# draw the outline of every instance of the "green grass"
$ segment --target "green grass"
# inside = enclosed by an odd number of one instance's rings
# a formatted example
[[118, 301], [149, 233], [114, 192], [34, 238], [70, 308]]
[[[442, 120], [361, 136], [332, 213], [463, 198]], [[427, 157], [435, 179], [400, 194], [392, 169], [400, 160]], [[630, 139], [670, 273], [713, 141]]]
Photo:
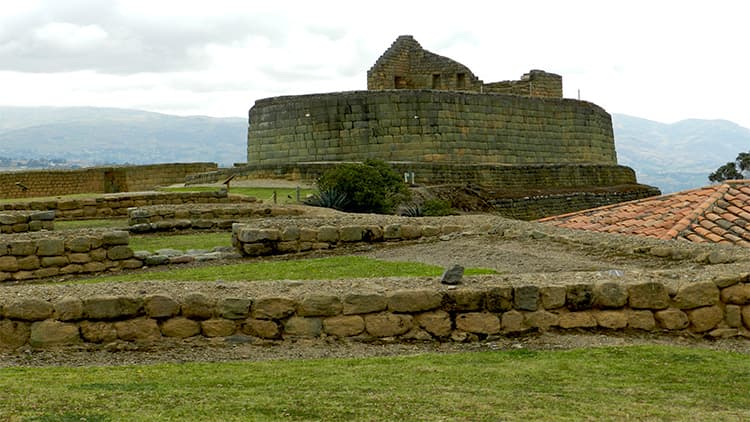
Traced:
[[375, 420], [424, 420], [499, 421], [556, 420], [740, 420], [750, 418], [750, 359], [744, 354], [662, 346], [642, 346], [579, 349], [566, 351], [510, 351], [371, 358], [222, 363], [194, 363], [145, 366], [67, 368], [61, 367], [0, 369], [0, 414], [19, 420], [51, 421], [66, 420], [122, 420], [145, 421], [176, 420], [238, 421], [251, 420], [324, 420], [328, 421]]
[[[353, 256], [340, 256], [323, 258], [283, 261], [265, 261], [226, 265], [175, 269], [171, 270], [103, 277], [71, 282], [71, 283], [126, 282], [149, 280], [192, 281], [253, 281], [276, 280], [316, 280], [385, 277], [405, 277], [440, 276], [444, 270], [442, 267], [420, 263], [384, 261], [365, 257]], [[496, 273], [493, 269], [469, 268], [465, 270], [465, 275], [489, 274]]]
[[[265, 203], [273, 203], [273, 192], [277, 193], [277, 204], [297, 203], [296, 198], [296, 188], [282, 188], [246, 187], [230, 187], [229, 192], [233, 194], [240, 194], [257, 198]], [[179, 187], [161, 188], [162, 191], [183, 192], [217, 191], [218, 187], [198, 186], [193, 187], [189, 186], [187, 187]], [[314, 189], [306, 188], [300, 189], [300, 200], [303, 201], [307, 195], [316, 192]]]
[[55, 230], [64, 230], [90, 228], [127, 228], [128, 224], [128, 219], [91, 219], [89, 220], [56, 220], [54, 224]]
[[143, 250], [154, 251], [160, 249], [169, 248], [181, 250], [196, 249], [210, 249], [216, 246], [231, 246], [231, 234], [227, 232], [208, 232], [204, 233], [183, 235], [135, 235], [130, 237], [129, 245], [134, 251]]

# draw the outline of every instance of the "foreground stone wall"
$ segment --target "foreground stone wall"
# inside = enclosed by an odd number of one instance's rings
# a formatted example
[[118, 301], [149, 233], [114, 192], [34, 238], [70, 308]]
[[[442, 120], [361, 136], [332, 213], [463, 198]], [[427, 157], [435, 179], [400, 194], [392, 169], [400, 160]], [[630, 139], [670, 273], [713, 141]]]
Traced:
[[70, 274], [99, 273], [113, 270], [139, 268], [143, 265], [142, 261], [133, 258], [134, 254], [128, 245], [129, 236], [127, 231], [111, 231], [105, 232], [89, 231], [22, 237], [5, 237], [0, 240], [0, 281], [16, 281], [51, 277]]
[[58, 347], [85, 343], [107, 345], [119, 342], [156, 342], [166, 338], [210, 337], [231, 337], [236, 341], [250, 341], [254, 338], [282, 340], [325, 337], [344, 338], [366, 341], [388, 338], [403, 341], [473, 341], [499, 335], [512, 335], [532, 331], [589, 329], [610, 332], [625, 330], [682, 333], [720, 337], [747, 335], [750, 324], [750, 276], [746, 273], [685, 284], [676, 290], [656, 280], [629, 284], [615, 281], [585, 282], [569, 285], [510, 285], [501, 283], [479, 287], [397, 289], [386, 292], [357, 290], [289, 296], [216, 296], [195, 291], [180, 295], [163, 293], [126, 296], [110, 295], [57, 297], [53, 299], [33, 298], [15, 298], [0, 303], [0, 349]]
[[423, 90], [391, 90], [387, 91], [361, 91], [268, 98], [257, 101], [249, 114], [248, 147], [248, 164], [285, 164], [314, 161], [360, 161], [367, 158], [376, 158], [388, 161], [435, 162], [465, 164], [533, 164], [592, 163], [616, 165], [616, 156], [610, 115], [593, 103], [561, 98], [538, 98], [509, 95]]
[[151, 205], [213, 203], [252, 202], [257, 200], [254, 198], [228, 194], [226, 190], [202, 192], [144, 192], [113, 194], [108, 194], [97, 197], [78, 199], [71, 198], [27, 201], [19, 202], [11, 202], [0, 204], [0, 209], [8, 211], [12, 210], [39, 211], [54, 211], [56, 219], [73, 219], [116, 217], [128, 216], [128, 208], [147, 206]]
[[86, 193], [108, 193], [147, 190], [159, 186], [182, 183], [185, 177], [190, 174], [216, 170], [218, 166], [214, 163], [172, 163], [137, 166], [97, 167], [90, 168], [67, 170], [35, 170], [0, 173], [0, 198], [25, 198], [53, 196]]

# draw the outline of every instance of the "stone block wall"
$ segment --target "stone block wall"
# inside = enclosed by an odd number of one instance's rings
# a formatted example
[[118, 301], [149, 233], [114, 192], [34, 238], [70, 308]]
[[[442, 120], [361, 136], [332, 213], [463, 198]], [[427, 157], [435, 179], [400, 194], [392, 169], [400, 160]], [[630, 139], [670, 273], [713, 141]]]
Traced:
[[318, 161], [361, 161], [368, 158], [396, 161], [455, 164], [525, 165], [538, 164], [590, 164], [617, 165], [610, 114], [592, 103], [560, 98], [538, 98], [509, 95], [423, 90], [392, 90], [388, 91], [362, 91], [269, 98], [257, 101], [249, 114], [248, 147], [248, 165], [287, 165], [291, 163]]
[[19, 198], [46, 197], [84, 193], [108, 193], [147, 190], [160, 186], [184, 182], [185, 177], [190, 174], [216, 170], [218, 166], [214, 163], [174, 163], [137, 166], [98, 167], [67, 170], [35, 170], [0, 173], [0, 198]]
[[341, 244], [349, 244], [363, 242], [367, 243], [389, 241], [399, 241], [441, 236], [464, 230], [465, 227], [454, 225], [424, 225], [417, 223], [412, 224], [360, 225], [344, 225], [340, 226], [328, 225], [287, 225], [283, 227], [260, 227], [255, 225], [238, 223], [232, 226], [232, 244], [243, 256], [257, 256], [300, 252], [318, 249], [327, 249], [336, 247]]
[[0, 233], [8, 234], [9, 233], [19, 233], [46, 230], [54, 230], [55, 211], [11, 211], [9, 212], [0, 212]]
[[297, 216], [302, 214], [302, 209], [294, 208], [257, 204], [243, 204], [241, 205], [191, 205], [187, 207], [178, 205], [166, 207], [162, 206], [136, 207], [128, 209], [128, 221], [129, 231], [136, 233], [192, 229], [197, 230], [207, 230], [230, 229], [234, 223], [244, 220], [255, 218], [290, 216]]
[[110, 345], [119, 342], [152, 342], [193, 337], [289, 340], [325, 337], [366, 341], [385, 339], [401, 341], [474, 341], [490, 337], [551, 330], [561, 331], [598, 330], [603, 332], [632, 331], [682, 333], [715, 337], [748, 336], [750, 325], [750, 277], [745, 273], [731, 276], [682, 284], [676, 291], [659, 281], [628, 283], [611, 280], [570, 284], [531, 284], [511, 285], [501, 282], [473, 286], [400, 288], [384, 291], [352, 289], [293, 295], [259, 296], [203, 293], [196, 291], [181, 295], [161, 293], [125, 295], [62, 296], [51, 298], [13, 298], [0, 303], [0, 348], [13, 350], [25, 347], [42, 348], [88, 344]]
[[487, 83], [483, 85], [483, 92], [487, 93], [506, 94], [527, 96], [557, 98], [562, 98], [562, 76], [538, 70], [534, 70], [522, 76], [521, 80], [504, 81], [491, 83]]
[[534, 220], [550, 216], [566, 214], [575, 210], [582, 210], [660, 195], [659, 189], [648, 186], [640, 185], [618, 191], [610, 192], [579, 192], [563, 194], [542, 195], [514, 198], [491, 199], [487, 201], [501, 215], [505, 217], [523, 220]]
[[14, 281], [36, 279], [70, 274], [99, 273], [113, 270], [139, 268], [143, 265], [141, 261], [134, 258], [133, 252], [129, 246], [129, 234], [125, 231], [111, 231], [107, 232], [90, 231], [59, 234], [15, 236], [3, 237], [0, 241], [0, 281]]
[[237, 202], [254, 202], [255, 198], [233, 195], [228, 195], [226, 190], [202, 192], [147, 192], [108, 194], [96, 197], [77, 199], [72, 198], [28, 201], [0, 204], [0, 209], [5, 210], [47, 211], [51, 210], [55, 211], [57, 219], [74, 219], [120, 217], [127, 216], [129, 208], [153, 205], [176, 204], [228, 203]]

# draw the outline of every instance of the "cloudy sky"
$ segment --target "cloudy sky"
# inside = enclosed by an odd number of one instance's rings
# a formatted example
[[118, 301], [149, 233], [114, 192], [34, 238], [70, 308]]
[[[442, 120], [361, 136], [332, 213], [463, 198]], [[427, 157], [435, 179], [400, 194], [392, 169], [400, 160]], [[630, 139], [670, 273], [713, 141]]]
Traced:
[[0, 105], [77, 105], [134, 108], [181, 115], [244, 116], [255, 100], [270, 96], [366, 89], [366, 71], [400, 34], [411, 34], [427, 49], [466, 64], [484, 82], [514, 79], [531, 69], [541, 69], [563, 75], [564, 96], [592, 101], [613, 113], [624, 113], [668, 123], [687, 118], [728, 119], [750, 128], [750, 23], [750, 2], [725, 0], [499, 1], [359, 1], [107, 0], [0, 0]]

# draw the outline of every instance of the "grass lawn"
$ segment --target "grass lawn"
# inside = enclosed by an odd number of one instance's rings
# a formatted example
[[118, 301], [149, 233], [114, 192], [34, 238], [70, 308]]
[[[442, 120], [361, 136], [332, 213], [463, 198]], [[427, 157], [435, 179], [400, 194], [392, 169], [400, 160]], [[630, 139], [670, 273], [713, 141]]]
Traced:
[[120, 218], [118, 219], [101, 219], [79, 220], [56, 220], [54, 224], [55, 230], [64, 230], [90, 228], [116, 228], [123, 229], [128, 227], [128, 222], [127, 218]]
[[[145, 273], [133, 273], [125, 275], [111, 276], [72, 281], [70, 283], [126, 282], [148, 280], [191, 281], [252, 281], [275, 280], [316, 280], [385, 277], [401, 277], [440, 276], [445, 268], [420, 263], [384, 261], [365, 257], [351, 256], [334, 257], [281, 261], [263, 261], [237, 264], [191, 268], [183, 268]], [[464, 274], [469, 275], [496, 273], [493, 269], [467, 268]]]
[[[281, 187], [275, 188], [253, 187], [230, 187], [230, 193], [235, 194], [240, 194], [257, 198], [265, 203], [273, 203], [273, 193], [276, 192], [277, 196], [277, 203], [282, 204], [293, 203], [297, 203], [296, 198], [296, 189]], [[160, 188], [161, 191], [184, 192], [216, 191], [218, 187], [201, 186], [187, 187]], [[300, 200], [303, 201], [307, 195], [316, 192], [316, 189], [302, 188], [300, 191]]]
[[146, 235], [131, 235], [129, 245], [134, 251], [142, 250], [155, 251], [159, 249], [169, 248], [181, 250], [196, 249], [210, 249], [216, 246], [231, 246], [231, 234], [228, 232], [208, 232], [204, 233], [181, 235], [170, 235], [166, 234]]
[[222, 363], [193, 363], [144, 366], [67, 368], [63, 367], [30, 368], [20, 367], [0, 369], [0, 414], [12, 420], [54, 421], [163, 420], [315, 420], [338, 421], [363, 420], [469, 420], [473, 421], [582, 420], [740, 420], [750, 418], [750, 359], [744, 354], [662, 346], [641, 346], [579, 349], [566, 351], [530, 351], [524, 350], [374, 358]]

